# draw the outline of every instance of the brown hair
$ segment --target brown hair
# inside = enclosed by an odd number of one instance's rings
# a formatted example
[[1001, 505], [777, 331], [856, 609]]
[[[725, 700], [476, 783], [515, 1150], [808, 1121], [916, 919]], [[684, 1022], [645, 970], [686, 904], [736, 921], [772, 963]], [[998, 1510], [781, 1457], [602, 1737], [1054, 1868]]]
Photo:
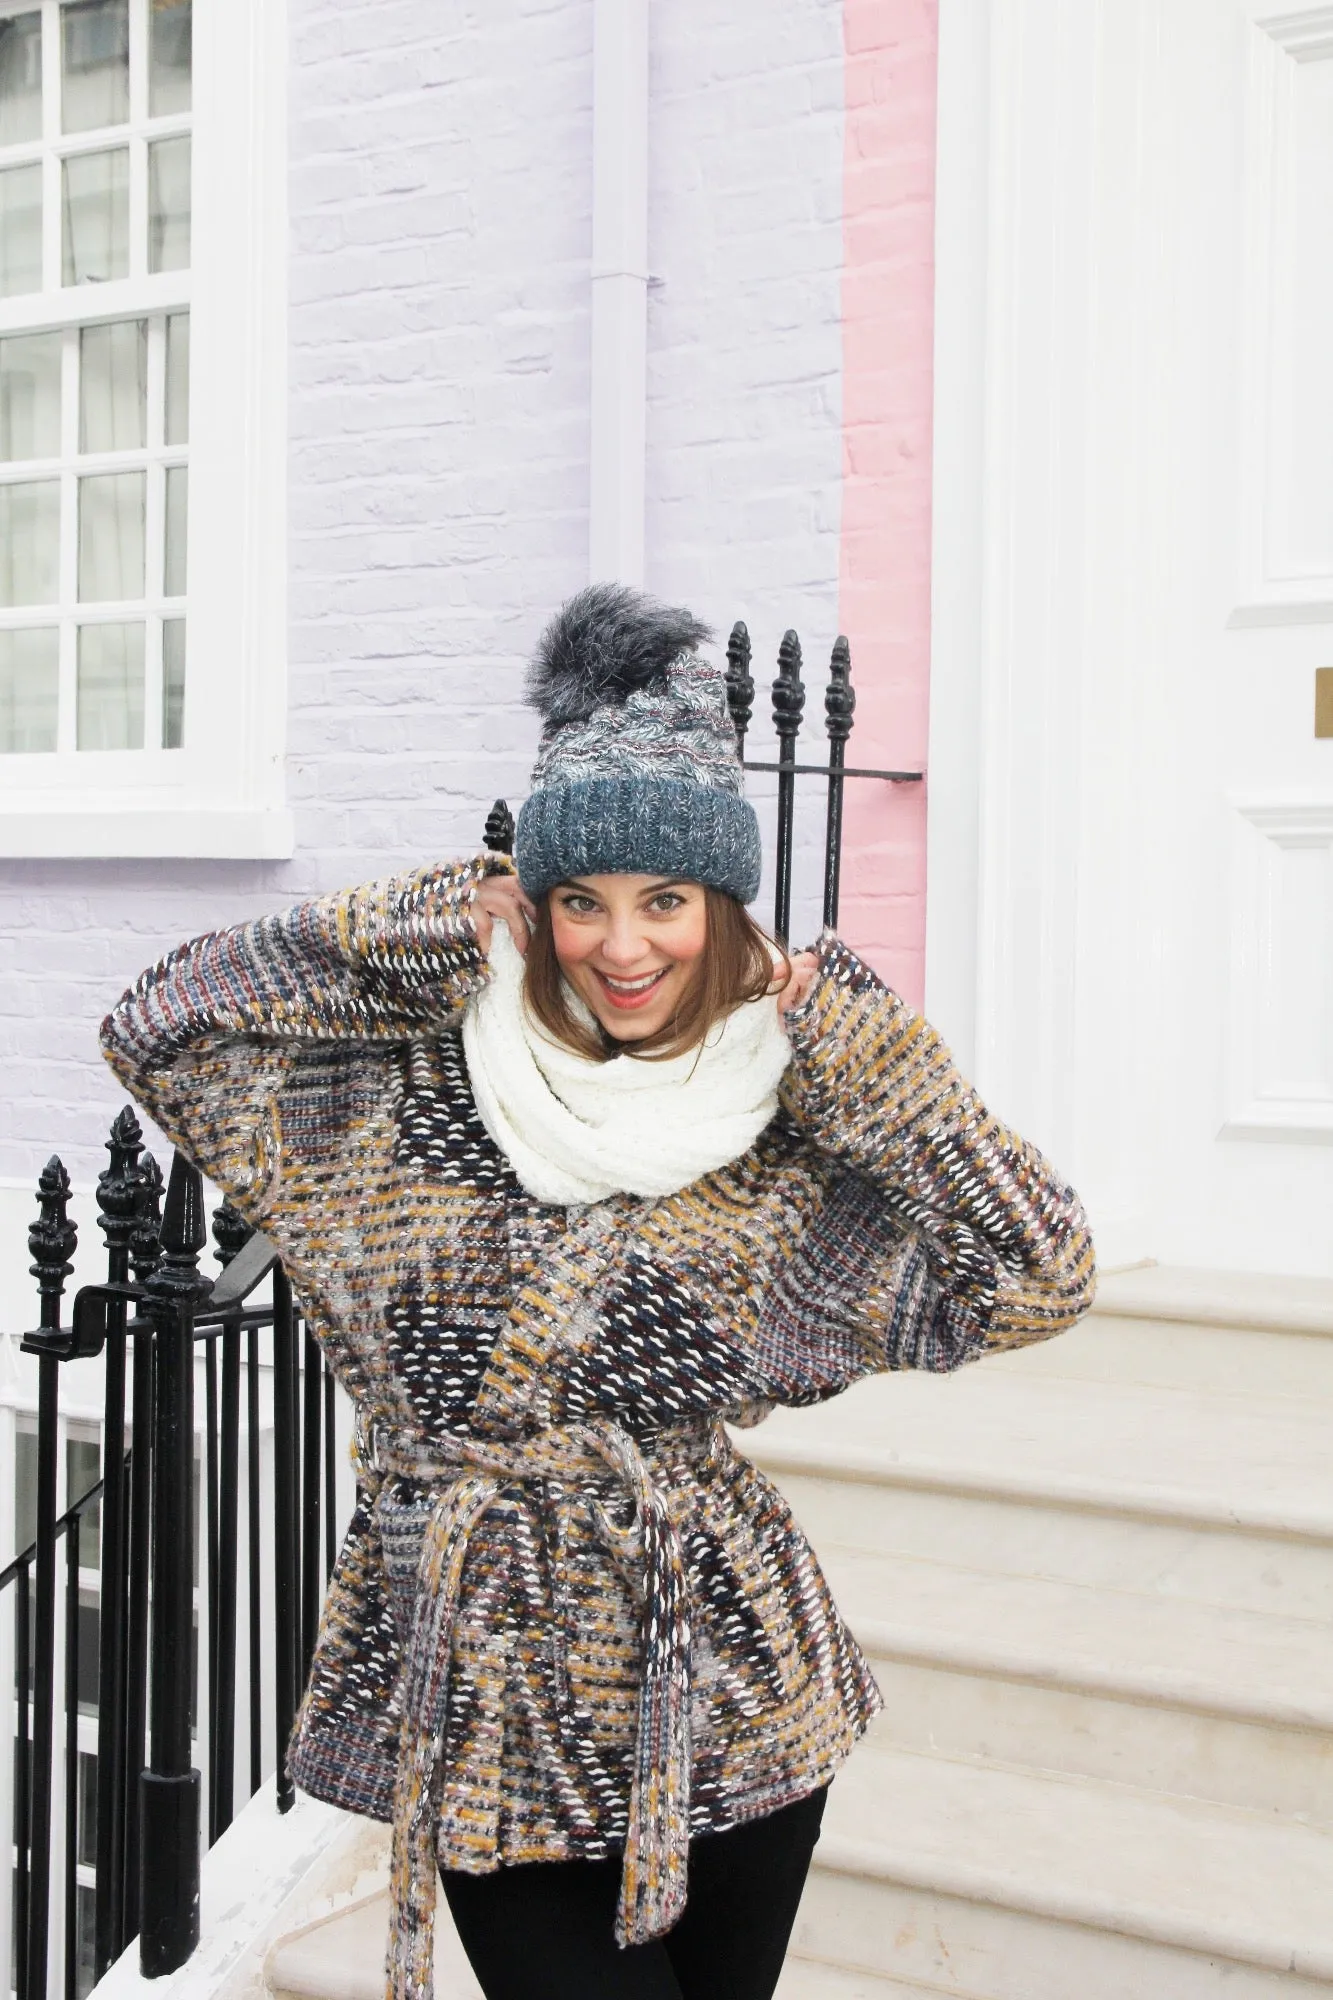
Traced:
[[772, 988], [780, 972], [784, 981], [791, 968], [785, 952], [776, 966], [768, 937], [741, 903], [727, 893], [706, 886], [706, 944], [695, 975], [675, 1016], [654, 1035], [626, 1044], [606, 1035], [599, 1024], [580, 1021], [570, 1009], [570, 993], [555, 951], [548, 893], [537, 902], [537, 916], [524, 961], [524, 995], [532, 1016], [553, 1039], [598, 1062], [623, 1054], [659, 1061], [687, 1052], [702, 1043], [710, 1030], [742, 1003], [759, 999]]

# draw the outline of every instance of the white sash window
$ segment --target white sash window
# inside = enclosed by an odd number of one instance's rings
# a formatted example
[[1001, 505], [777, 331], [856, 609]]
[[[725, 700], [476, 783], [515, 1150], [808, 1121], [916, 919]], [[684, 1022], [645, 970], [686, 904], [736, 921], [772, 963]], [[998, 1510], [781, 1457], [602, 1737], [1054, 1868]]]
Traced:
[[290, 823], [282, 800], [284, 375], [282, 301], [283, 7], [260, 0], [0, 0], [0, 853], [12, 855], [266, 855], [290, 852]]

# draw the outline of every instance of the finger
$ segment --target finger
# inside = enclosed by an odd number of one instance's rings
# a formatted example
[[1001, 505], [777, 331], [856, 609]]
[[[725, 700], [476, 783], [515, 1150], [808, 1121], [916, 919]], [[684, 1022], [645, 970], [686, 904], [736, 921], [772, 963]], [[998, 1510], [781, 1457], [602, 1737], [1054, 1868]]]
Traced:
[[521, 956], [525, 954], [528, 946], [528, 931], [521, 911], [512, 909], [505, 912], [505, 920], [516, 947]]

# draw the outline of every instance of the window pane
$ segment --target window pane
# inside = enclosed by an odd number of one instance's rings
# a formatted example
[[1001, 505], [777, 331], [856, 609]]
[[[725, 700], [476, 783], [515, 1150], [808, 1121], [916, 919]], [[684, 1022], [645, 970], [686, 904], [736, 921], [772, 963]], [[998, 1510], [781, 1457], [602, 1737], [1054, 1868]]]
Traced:
[[53, 456], [60, 450], [61, 347], [62, 334], [55, 332], [0, 339], [0, 459], [13, 460]]
[[183, 444], [188, 440], [189, 360], [190, 319], [188, 313], [170, 315], [167, 322], [165, 441], [168, 445]]
[[41, 167], [35, 164], [0, 171], [0, 295], [11, 296], [38, 291], [42, 285], [41, 254]]
[[80, 1864], [91, 1867], [96, 1865], [97, 1783], [97, 1757], [89, 1752], [78, 1752], [78, 1804], [77, 1859]]
[[83, 750], [139, 748], [143, 746], [144, 682], [144, 627], [140, 624], [83, 625], [78, 635], [77, 748]]
[[142, 597], [144, 593], [145, 475], [142, 471], [84, 477], [79, 482], [79, 599], [86, 603]]
[[187, 468], [174, 466], [166, 471], [165, 564], [164, 594], [169, 597], [185, 595], [186, 587], [187, 541]]
[[41, 67], [40, 12], [34, 11], [0, 21], [0, 144], [9, 144], [41, 137]]
[[63, 279], [65, 285], [104, 282], [128, 275], [129, 211], [129, 157], [127, 148], [72, 157], [63, 164], [64, 224]]
[[129, 59], [128, 0], [66, 0], [62, 8], [62, 102], [63, 130], [70, 132], [125, 122], [129, 114]]
[[[100, 1473], [100, 1446], [93, 1440], [68, 1438], [66, 1443], [67, 1457], [67, 1506], [72, 1506], [97, 1483]], [[80, 1517], [79, 1555], [78, 1560], [82, 1568], [97, 1568], [99, 1559], [100, 1509], [98, 1503], [92, 1503]]]
[[167, 749], [183, 747], [183, 739], [186, 620], [170, 619], [163, 623], [162, 746]]
[[149, 222], [148, 269], [153, 272], [188, 268], [190, 257], [191, 142], [188, 136], [154, 142], [149, 148]]
[[17, 631], [0, 631], [0, 754], [50, 752], [57, 748], [59, 637], [55, 627]]
[[100, 1607], [98, 1596], [91, 1592], [79, 1591], [77, 1612], [77, 1641], [78, 1645], [77, 1684], [78, 1707], [81, 1714], [96, 1714], [99, 1677]]
[[191, 106], [191, 61], [192, 15], [191, 0], [152, 0], [150, 40], [150, 115], [156, 116], [189, 110]]
[[15, 1496], [15, 1538], [14, 1555], [24, 1551], [35, 1540], [37, 1519], [37, 1440], [35, 1431], [18, 1428], [16, 1435]]
[[78, 1884], [76, 1893], [77, 1932], [75, 1994], [77, 2000], [86, 2000], [95, 1983], [96, 1897], [94, 1888]]
[[0, 486], [0, 604], [15, 606], [56, 602], [58, 591], [60, 481], [47, 480]]
[[80, 330], [80, 450], [94, 452], [143, 447], [146, 440], [147, 323], [139, 321], [124, 321]]

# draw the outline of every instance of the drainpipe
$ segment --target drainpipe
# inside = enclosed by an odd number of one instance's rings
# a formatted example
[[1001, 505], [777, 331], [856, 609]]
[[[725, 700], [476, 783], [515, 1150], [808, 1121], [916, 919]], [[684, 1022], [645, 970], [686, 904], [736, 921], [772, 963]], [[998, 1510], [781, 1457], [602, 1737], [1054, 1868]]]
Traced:
[[646, 411], [648, 0], [594, 0], [593, 209], [591, 291], [590, 578], [643, 585]]

